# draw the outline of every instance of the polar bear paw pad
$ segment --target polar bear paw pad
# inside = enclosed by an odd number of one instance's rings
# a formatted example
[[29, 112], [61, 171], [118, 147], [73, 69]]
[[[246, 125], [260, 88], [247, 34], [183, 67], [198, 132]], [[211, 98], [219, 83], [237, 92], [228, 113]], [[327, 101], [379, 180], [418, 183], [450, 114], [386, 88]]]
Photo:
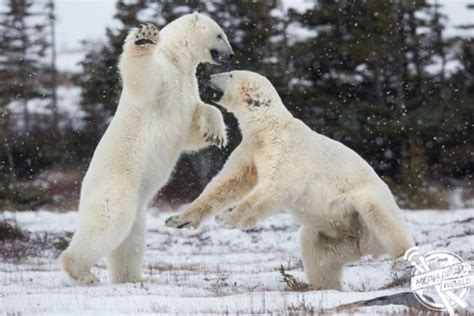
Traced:
[[135, 45], [139, 46], [148, 44], [152, 44], [153, 45], [157, 43], [159, 39], [159, 32], [157, 28], [152, 24], [148, 23], [147, 25], [142, 24], [140, 29], [138, 29], [135, 35], [135, 42], [134, 40]]

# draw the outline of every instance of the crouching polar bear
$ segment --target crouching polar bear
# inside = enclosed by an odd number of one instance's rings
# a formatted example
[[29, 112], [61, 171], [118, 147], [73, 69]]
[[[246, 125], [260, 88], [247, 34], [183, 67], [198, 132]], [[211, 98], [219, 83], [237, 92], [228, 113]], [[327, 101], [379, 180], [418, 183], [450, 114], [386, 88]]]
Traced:
[[145, 208], [152, 197], [167, 181], [178, 158], [184, 150], [195, 150], [210, 144], [221, 146], [226, 142], [225, 127], [221, 113], [214, 107], [203, 103], [200, 99], [195, 74], [197, 65], [201, 62], [217, 63], [229, 60], [234, 54], [223, 30], [211, 19], [196, 12], [177, 19], [159, 31], [152, 25], [145, 25], [140, 29], [132, 30], [125, 41], [119, 67], [123, 83], [123, 90], [115, 116], [96, 149], [82, 184], [79, 212], [79, 226], [69, 246], [59, 257], [64, 270], [73, 278], [83, 283], [93, 283], [97, 279], [90, 271], [92, 265], [102, 256], [108, 255], [108, 264], [113, 282], [130, 282], [143, 280], [141, 272], [145, 243]]
[[235, 205], [232, 211], [222, 212], [218, 218], [230, 225], [244, 229], [252, 227], [260, 219], [282, 209], [289, 211], [297, 223], [301, 224], [300, 243], [305, 272], [311, 284], [318, 289], [340, 289], [341, 270], [344, 264], [367, 254], [379, 255], [387, 252], [394, 258], [398, 258], [414, 245], [411, 235], [388, 187], [359, 155], [344, 145], [313, 131], [302, 122], [291, 115], [282, 102], [277, 92], [267, 79], [257, 74], [246, 71], [235, 71], [211, 76], [210, 85], [224, 93], [218, 103], [236, 115], [240, 125], [243, 138], [220, 172], [183, 214], [169, 218], [165, 224], [172, 227], [197, 227], [205, 219]]

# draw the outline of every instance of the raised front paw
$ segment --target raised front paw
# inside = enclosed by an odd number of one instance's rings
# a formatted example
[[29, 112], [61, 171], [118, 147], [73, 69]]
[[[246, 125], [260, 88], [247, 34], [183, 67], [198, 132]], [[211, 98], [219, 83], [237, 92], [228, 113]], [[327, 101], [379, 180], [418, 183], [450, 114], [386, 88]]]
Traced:
[[214, 145], [220, 148], [224, 148], [227, 144], [227, 139], [226, 128], [221, 112], [215, 108], [211, 108], [204, 117], [204, 122], [200, 123], [201, 128], [201, 132], [203, 137], [207, 143]]
[[157, 28], [152, 24], [149, 23], [145, 25], [143, 23], [140, 28], [135, 30], [134, 39], [134, 44], [138, 46], [143, 46], [154, 45], [158, 42], [159, 38], [159, 32]]
[[199, 226], [200, 222], [195, 219], [189, 217], [184, 215], [175, 215], [177, 216], [172, 216], [168, 218], [165, 222], [165, 225], [168, 227], [176, 228], [180, 229], [184, 228], [193, 229], [197, 228]]

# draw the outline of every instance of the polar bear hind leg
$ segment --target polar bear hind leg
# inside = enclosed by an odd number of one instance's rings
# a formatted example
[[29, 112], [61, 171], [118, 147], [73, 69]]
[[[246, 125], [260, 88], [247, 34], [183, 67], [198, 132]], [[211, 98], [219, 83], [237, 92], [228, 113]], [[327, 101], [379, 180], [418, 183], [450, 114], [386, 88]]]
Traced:
[[79, 226], [69, 246], [60, 256], [59, 260], [64, 270], [69, 274], [71, 278], [86, 284], [94, 283], [98, 280], [90, 271], [92, 265], [96, 263], [101, 257], [110, 253], [115, 249], [125, 240], [131, 229], [135, 219], [137, 207], [136, 199], [128, 194], [119, 194], [119, 192], [107, 195], [103, 194], [94, 202], [80, 207], [85, 207], [83, 216], [81, 216]]
[[307, 277], [313, 288], [318, 290], [325, 289], [332, 289], [341, 290], [341, 281], [342, 269], [345, 263], [358, 259], [360, 256], [357, 245], [357, 240], [349, 237], [332, 238], [310, 227], [303, 226], [300, 231], [300, 246], [302, 255], [304, 270]]
[[70, 248], [61, 254], [59, 258], [60, 264], [62, 265], [63, 269], [72, 279], [77, 281], [83, 284], [94, 284], [98, 282], [97, 278], [94, 274], [90, 272], [92, 266], [98, 258], [89, 254], [86, 255], [85, 252], [78, 250], [75, 248]]
[[356, 194], [352, 199], [353, 206], [363, 221], [368, 230], [380, 244], [385, 252], [389, 254], [394, 259], [403, 256], [407, 250], [415, 245], [406, 223], [403, 218], [402, 214], [395, 202], [391, 193], [378, 190], [370, 190], [368, 194]]
[[143, 281], [142, 274], [142, 267], [145, 250], [146, 218], [145, 208], [141, 207], [138, 211], [133, 225], [128, 235], [122, 243], [114, 250], [110, 253], [107, 259], [112, 282], [117, 283], [136, 282]]

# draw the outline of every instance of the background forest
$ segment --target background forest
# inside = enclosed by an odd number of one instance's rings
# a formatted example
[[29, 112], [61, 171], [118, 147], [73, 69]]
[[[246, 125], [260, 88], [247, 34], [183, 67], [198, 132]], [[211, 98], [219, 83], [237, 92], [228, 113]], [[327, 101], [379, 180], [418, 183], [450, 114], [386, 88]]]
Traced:
[[[87, 52], [82, 60], [80, 73], [57, 72], [56, 67], [55, 20], [55, 1], [5, 0], [0, 9], [0, 209], [34, 209], [45, 207], [72, 209], [76, 207], [81, 180], [95, 147], [115, 112], [121, 89], [120, 78], [116, 67], [125, 35], [131, 27], [150, 22], [160, 27], [181, 15], [197, 10], [214, 18], [226, 32], [236, 54], [232, 64], [221, 66], [201, 65], [198, 70], [203, 101], [211, 102], [212, 94], [205, 84], [210, 73], [233, 69], [248, 69], [265, 75], [273, 82], [290, 111], [316, 131], [342, 142], [361, 154], [387, 182], [404, 208], [450, 208], [454, 192], [460, 192], [458, 204], [472, 207], [474, 159], [474, 36], [444, 36], [447, 20], [436, 1], [318, 0], [303, 11], [285, 7], [283, 1], [222, 1], [216, 2], [184, 1], [160, 2], [148, 0], [116, 1], [115, 27], [108, 28], [106, 42], [84, 42], [83, 49]], [[223, 150], [212, 148], [182, 157], [170, 182], [158, 195], [159, 205], [175, 205], [193, 200], [219, 169], [240, 140], [238, 124], [231, 114], [226, 113], [225, 118], [229, 128], [230, 144]], [[77, 108], [57, 106], [59, 98], [79, 100]], [[474, 31], [474, 21], [469, 25], [458, 25], [462, 29]], [[474, 3], [465, 9], [474, 10]]]

